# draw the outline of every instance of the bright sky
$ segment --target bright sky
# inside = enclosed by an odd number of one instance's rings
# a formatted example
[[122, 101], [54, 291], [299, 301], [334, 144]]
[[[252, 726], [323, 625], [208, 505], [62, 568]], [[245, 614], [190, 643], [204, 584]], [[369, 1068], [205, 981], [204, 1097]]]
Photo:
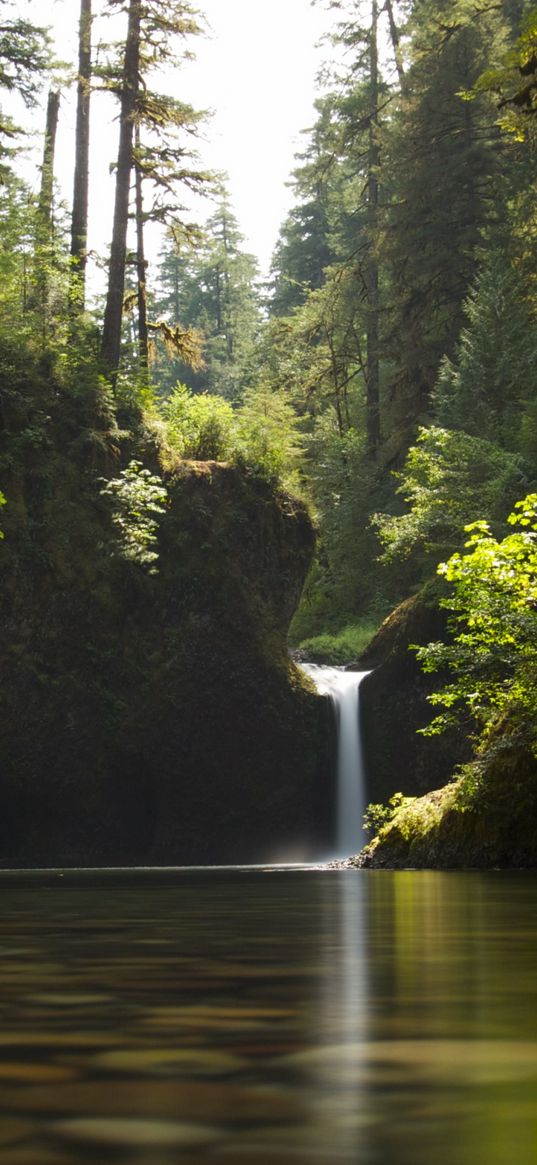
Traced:
[[[286, 184], [294, 165], [294, 154], [303, 147], [300, 131], [312, 125], [316, 73], [327, 50], [315, 47], [322, 33], [330, 27], [331, 18], [322, 5], [312, 6], [309, 0], [199, 0], [198, 7], [206, 16], [213, 33], [209, 39], [196, 38], [192, 43], [197, 60], [184, 65], [178, 77], [177, 96], [198, 108], [212, 109], [215, 113], [204, 134], [207, 140], [200, 145], [205, 165], [228, 172], [231, 201], [249, 249], [258, 256], [263, 271], [267, 270], [280, 226], [293, 198]], [[110, 235], [112, 200], [109, 166], [115, 155], [116, 128], [113, 120], [118, 110], [107, 105], [106, 112], [95, 100], [92, 161], [93, 215], [90, 225], [90, 245], [101, 250]], [[58, 54], [73, 60], [79, 5], [77, 0], [16, 0], [16, 9], [37, 22], [54, 26]], [[58, 172], [69, 201], [71, 194], [74, 111], [65, 99], [58, 139]]]

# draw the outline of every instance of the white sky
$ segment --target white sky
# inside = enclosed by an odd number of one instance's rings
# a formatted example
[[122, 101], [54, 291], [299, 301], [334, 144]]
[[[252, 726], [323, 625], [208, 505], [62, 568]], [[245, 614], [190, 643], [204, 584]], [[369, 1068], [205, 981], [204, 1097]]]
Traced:
[[[312, 8], [310, 0], [199, 0], [198, 7], [206, 16], [213, 32], [210, 39], [192, 38], [196, 61], [185, 64], [178, 75], [177, 97], [199, 108], [213, 109], [214, 115], [204, 132], [205, 142], [199, 143], [204, 165], [228, 172], [231, 201], [249, 250], [258, 256], [262, 270], [267, 271], [280, 226], [293, 198], [286, 184], [294, 165], [294, 155], [302, 146], [300, 131], [310, 126], [314, 117], [315, 75], [327, 51], [315, 47], [322, 33], [330, 27], [331, 18], [321, 5]], [[116, 107], [96, 99], [93, 112], [92, 193], [93, 212], [90, 223], [90, 246], [101, 251], [110, 237], [113, 193], [108, 169], [116, 154]], [[58, 52], [64, 59], [75, 60], [79, 0], [15, 0], [15, 9], [38, 24], [53, 25]], [[58, 175], [68, 202], [71, 196], [73, 149], [74, 106], [65, 98], [58, 138]]]

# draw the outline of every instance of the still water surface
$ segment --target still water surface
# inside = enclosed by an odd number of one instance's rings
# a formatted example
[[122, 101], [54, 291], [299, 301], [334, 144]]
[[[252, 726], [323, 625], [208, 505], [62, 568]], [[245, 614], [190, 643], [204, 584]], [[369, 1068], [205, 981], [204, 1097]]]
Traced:
[[0, 991], [0, 1163], [7, 1165], [206, 1165], [338, 1165], [534, 1165], [537, 1160], [537, 877], [532, 874], [335, 871], [227, 871], [152, 875], [26, 878], [18, 881], [1, 874]]

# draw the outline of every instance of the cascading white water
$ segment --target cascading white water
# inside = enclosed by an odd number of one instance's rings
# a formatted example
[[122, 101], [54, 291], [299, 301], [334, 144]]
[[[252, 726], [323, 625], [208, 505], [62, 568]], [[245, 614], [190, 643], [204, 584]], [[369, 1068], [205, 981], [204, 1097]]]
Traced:
[[339, 668], [310, 664], [301, 664], [302, 669], [310, 676], [320, 694], [329, 695], [333, 703], [337, 730], [337, 811], [336, 856], [345, 857], [355, 853], [361, 848], [364, 842], [362, 827], [365, 808], [365, 779], [359, 715], [359, 690], [361, 682], [369, 672], [345, 671]]

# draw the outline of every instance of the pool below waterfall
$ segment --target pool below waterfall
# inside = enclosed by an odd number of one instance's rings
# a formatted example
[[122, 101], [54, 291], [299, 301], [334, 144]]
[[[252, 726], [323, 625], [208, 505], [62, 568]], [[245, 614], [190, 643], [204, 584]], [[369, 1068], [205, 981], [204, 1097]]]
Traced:
[[537, 1124], [537, 875], [512, 873], [442, 873], [231, 869], [219, 870], [2, 875], [2, 920], [0, 978], [0, 1163], [41, 1161], [51, 1165], [208, 1163], [274, 1165], [535, 1165]]

